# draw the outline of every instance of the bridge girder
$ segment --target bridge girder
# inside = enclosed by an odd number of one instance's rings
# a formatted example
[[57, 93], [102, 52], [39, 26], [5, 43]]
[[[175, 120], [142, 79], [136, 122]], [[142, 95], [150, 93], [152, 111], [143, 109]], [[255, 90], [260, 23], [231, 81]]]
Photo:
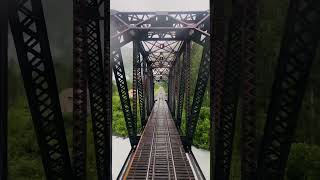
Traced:
[[[184, 96], [186, 91], [186, 99], [188, 116], [191, 116], [190, 89], [190, 75], [190, 70], [186, 70], [186, 66], [190, 68], [190, 60], [191, 40], [203, 46], [209, 43], [210, 35], [209, 16], [208, 12], [165, 13], [167, 12], [149, 13], [144, 12], [130, 13], [114, 12], [111, 16], [111, 20], [116, 29], [111, 35], [112, 50], [123, 46], [133, 41], [135, 50], [137, 45], [136, 41], [140, 41], [139, 52], [142, 56], [152, 76], [148, 75], [147, 76], [152, 83], [147, 82], [146, 86], [149, 86], [150, 92], [153, 92], [153, 85], [154, 81], [168, 81], [170, 73], [172, 74], [174, 68], [177, 60], [182, 53], [184, 53], [184, 59], [182, 63], [185, 66], [181, 68], [183, 71], [180, 84], [184, 88], [180, 88], [180, 97]], [[137, 92], [136, 88], [138, 79], [137, 75], [136, 60], [134, 60], [134, 74], [133, 79], [134, 85], [134, 89], [133, 113], [135, 114], [137, 105], [136, 96]], [[178, 104], [177, 110], [182, 112], [182, 106], [179, 106], [179, 102], [184, 103], [183, 99], [177, 99], [178, 102], [176, 103], [172, 100], [176, 101], [176, 99], [171, 97], [170, 100], [172, 105]], [[153, 93], [146, 95], [149, 108], [153, 103]], [[177, 85], [171, 85], [170, 91], [176, 91]], [[147, 109], [148, 115], [150, 114], [150, 109]], [[138, 56], [134, 53], [134, 57]], [[133, 58], [137, 60], [141, 58]], [[182, 83], [186, 81], [186, 84]], [[188, 49], [186, 44], [188, 44]]]
[[290, 2], [287, 18], [287, 24], [282, 42], [278, 61], [278, 65], [272, 91], [271, 99], [267, 116], [267, 119], [262, 140], [262, 146], [259, 153], [258, 170], [258, 180], [272, 179], [279, 180], [284, 179], [286, 166], [290, 150], [291, 144], [294, 140], [294, 135], [297, 123], [299, 110], [301, 108], [303, 99], [307, 85], [307, 80], [310, 74], [313, 61], [315, 60], [316, 52], [320, 39], [319, 33], [320, 27], [320, 1], [315, 1], [295, 0]]
[[[109, 20], [105, 18], [105, 44], [111, 43], [113, 47], [105, 46], [105, 60], [103, 62], [99, 23], [100, 19], [99, 8], [105, 1], [105, 17], [110, 17], [109, 1], [101, 0], [89, 0], [75, 1], [74, 56], [74, 125], [73, 172], [71, 167], [54, 71], [42, 7], [41, 0], [10, 1], [10, 14], [9, 19], [28, 100], [47, 179], [86, 179], [86, 147], [87, 83], [88, 81], [99, 180], [111, 179], [112, 85], [112, 68], [114, 73], [131, 144], [134, 148], [137, 143], [137, 100], [139, 100], [142, 127], [146, 124], [145, 114], [150, 115], [154, 102], [154, 81], [169, 81], [168, 94], [168, 104], [172, 113], [177, 115], [177, 126], [180, 127], [182, 115], [183, 104], [185, 104], [187, 122], [185, 143], [190, 151], [199, 116], [202, 101], [209, 79], [213, 87], [211, 93], [212, 99], [212, 125], [215, 135], [215, 145], [211, 152], [215, 179], [222, 180], [229, 178], [233, 139], [239, 92], [240, 87], [244, 89], [243, 95], [242, 138], [242, 179], [283, 179], [290, 148], [294, 135], [298, 111], [301, 106], [307, 80], [320, 37], [317, 31], [320, 29], [320, 1], [293, 0], [290, 4], [285, 35], [283, 40], [261, 149], [257, 171], [255, 123], [255, 66], [256, 0], [250, 0], [243, 5], [241, 1], [233, 0], [233, 14], [230, 20], [225, 17], [225, 4], [215, 1], [215, 26], [209, 23], [213, 13], [206, 12], [111, 12], [111, 22], [114, 27], [109, 28]], [[0, 126], [2, 135], [6, 137], [7, 101], [6, 97], [7, 91], [7, 33], [7, 13], [5, 9], [1, 14], [0, 49], [1, 67], [1, 122]], [[120, 47], [134, 40], [134, 76], [133, 81], [134, 97], [133, 110], [130, 101], [122, 57]], [[194, 41], [204, 47], [199, 73], [191, 107], [190, 76], [190, 41]], [[1, 177], [6, 178], [6, 139], [0, 139]], [[211, 49], [209, 44], [211, 30], [216, 35]], [[243, 87], [239, 86], [241, 73], [243, 73]], [[90, 13], [89, 17], [84, 15], [84, 12]], [[210, 56], [215, 60], [210, 64]], [[240, 64], [244, 66], [240, 73]], [[1, 8], [8, 4], [1, 4]], [[180, 59], [182, 53], [184, 58]]]
[[[104, 62], [103, 62], [105, 72], [104, 73], [105, 80], [106, 94], [105, 92], [106, 100], [106, 127], [105, 131], [106, 135], [104, 146], [105, 144], [104, 162], [104, 166], [102, 166], [106, 169], [102, 172], [104, 173], [101, 179], [101, 180], [105, 180], [112, 179], [112, 169], [113, 171], [112, 164], [112, 134], [113, 136], [112, 129], [112, 106], [113, 88], [112, 73], [112, 69], [113, 69], [110, 55], [111, 51], [110, 50], [110, 22], [108, 18], [104, 18]], [[100, 2], [104, 2], [104, 17], [109, 17], [110, 15], [110, 1], [106, 0], [101, 0]]]
[[151, 19], [152, 18], [159, 16], [164, 16], [166, 17], [175, 19], [177, 23], [178, 22], [184, 24], [197, 24], [203, 18], [208, 15], [209, 15], [209, 11], [187, 11], [183, 12], [173, 11], [163, 12], [159, 11], [161, 12], [115, 12], [114, 15], [115, 15], [121, 19], [127, 24], [129, 25], [133, 25], [140, 24]]
[[[256, 105], [251, 101], [255, 101], [255, 69], [254, 65], [255, 61], [255, 37], [256, 29], [254, 28], [256, 24], [256, 19], [254, 15], [248, 17], [245, 11], [253, 13], [257, 10], [254, 7], [255, 1], [251, 1], [252, 9], [246, 9], [246, 3], [240, 1], [234, 0], [232, 4], [232, 14], [230, 18], [226, 18], [225, 11], [227, 5], [221, 2], [216, 2], [216, 6], [219, 6], [216, 16], [216, 22], [213, 30], [217, 37], [214, 41], [214, 63], [212, 64], [214, 76], [212, 82], [215, 89], [213, 96], [212, 113], [215, 114], [212, 127], [215, 135], [214, 148], [210, 151], [215, 154], [211, 161], [213, 170], [211, 175], [218, 179], [222, 180], [229, 179], [233, 147], [233, 141], [235, 130], [238, 105], [238, 101], [240, 93], [240, 87], [245, 88], [244, 92], [242, 102], [246, 107], [242, 107], [246, 113], [242, 115], [242, 140], [244, 145], [242, 148], [243, 152], [241, 156], [241, 173], [242, 179], [256, 179], [255, 175], [256, 161], [255, 152], [256, 154], [255, 128], [255, 114], [252, 112]], [[251, 31], [244, 31], [243, 29], [251, 27]], [[242, 72], [244, 79], [240, 79]], [[240, 86], [243, 82], [245, 84]]]
[[50, 180], [61, 179], [72, 179], [72, 171], [62, 114], [60, 106], [58, 91], [54, 69], [44, 17], [41, 0], [28, 0], [22, 1], [14, 0], [9, 2], [9, 20], [17, 53], [24, 84], [34, 126], [40, 150], [46, 177]]
[[[207, 10], [202, 12], [161, 12], [157, 13], [137, 12], [118, 12], [114, 13], [111, 17], [111, 21], [114, 21], [118, 27], [118, 31], [111, 35], [111, 41], [118, 46], [119, 45], [121, 46], [128, 43], [132, 40], [132, 36], [139, 34], [139, 38], [145, 40], [159, 40], [162, 38], [176, 40], [185, 40], [188, 36], [192, 36], [193, 40], [199, 44], [203, 44], [210, 39], [210, 30], [211, 29], [207, 28], [207, 31], [203, 31], [204, 26], [209, 28], [210, 20]], [[165, 24], [158, 23], [160, 22], [165, 22]]]
[[[90, 101], [91, 112], [93, 133], [94, 139], [95, 151], [97, 174], [99, 180], [103, 180], [107, 179], [111, 176], [109, 167], [108, 159], [110, 159], [111, 147], [108, 143], [112, 142], [111, 141], [112, 131], [110, 130], [112, 117], [108, 116], [108, 111], [111, 111], [108, 107], [108, 100], [110, 100], [110, 96], [108, 99], [108, 91], [111, 92], [108, 87], [111, 85], [106, 83], [109, 77], [106, 77], [105, 69], [108, 69], [108, 67], [104, 68], [103, 52], [101, 42], [100, 23], [100, 19], [101, 15], [98, 9], [106, 2], [102, 1], [98, 2], [97, 0], [87, 0], [87, 8], [91, 10], [87, 21], [86, 31], [87, 31], [87, 48], [88, 66], [88, 85]], [[109, 12], [106, 10], [106, 14]]]
[[75, 178], [80, 179], [86, 179], [86, 169], [87, 165], [86, 161], [87, 149], [87, 110], [88, 98], [87, 100], [88, 88], [87, 84], [88, 78], [88, 67], [89, 63], [88, 59], [88, 44], [87, 40], [88, 34], [86, 29], [88, 24], [88, 22], [84, 15], [85, 11], [87, 7], [87, 0], [83, 0], [79, 1], [74, 1], [73, 6], [73, 23], [74, 28], [73, 55], [73, 96], [73, 142], [72, 157], [73, 173]]
[[257, 141], [256, 126], [257, 122], [256, 117], [256, 57], [257, 31], [257, 0], [249, 0], [245, 5], [243, 13], [243, 21], [244, 25], [243, 32], [243, 44], [245, 44], [243, 51], [243, 63], [241, 64], [242, 68], [241, 72], [243, 77], [242, 81], [241, 92], [242, 99], [240, 105], [242, 114], [241, 121], [242, 132], [241, 133], [242, 144], [241, 149], [241, 179], [253, 180], [257, 179], [257, 150]]

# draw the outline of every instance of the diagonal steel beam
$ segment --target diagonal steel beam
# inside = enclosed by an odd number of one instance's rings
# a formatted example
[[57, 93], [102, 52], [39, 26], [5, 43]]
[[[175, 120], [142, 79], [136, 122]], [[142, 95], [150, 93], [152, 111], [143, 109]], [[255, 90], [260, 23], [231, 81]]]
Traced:
[[72, 172], [66, 137], [59, 99], [58, 91], [52, 58], [48, 38], [41, 0], [23, 0], [25, 1], [11, 0], [9, 9], [10, 11], [9, 20], [16, 48], [27, 97], [38, 142], [40, 149], [43, 164], [45, 173], [48, 180], [65, 179], [72, 179]]
[[86, 26], [87, 34], [87, 45], [88, 53], [87, 51], [88, 63], [88, 87], [89, 91], [92, 122], [95, 150], [97, 173], [99, 180], [106, 179], [107, 177], [107, 169], [110, 163], [106, 162], [110, 152], [110, 148], [106, 148], [108, 145], [105, 143], [111, 143], [108, 136], [110, 136], [110, 132], [108, 132], [110, 124], [109, 125], [108, 118], [106, 101], [108, 94], [105, 92], [107, 91], [105, 81], [105, 73], [103, 67], [100, 26], [100, 20], [95, 17], [100, 17], [99, 6], [97, 0], [87, 0], [87, 8], [91, 10], [87, 12], [88, 22]]
[[[204, 34], [194, 33], [191, 36], [192, 40], [196, 42], [203, 42], [201, 43], [200, 43], [203, 47], [202, 57], [200, 66], [193, 99], [192, 106], [189, 111], [191, 111], [190, 112], [189, 116], [187, 116], [186, 137], [186, 147], [188, 151], [191, 151], [191, 146], [193, 142], [193, 138], [195, 133], [203, 99], [209, 79], [210, 75], [210, 45], [209, 41], [210, 35], [210, 20], [209, 15], [207, 15], [203, 18], [196, 24], [193, 26], [198, 30], [204, 32]], [[205, 35], [204, 39], [202, 36], [205, 34]]]
[[113, 68], [114, 74], [116, 80], [118, 92], [120, 97], [122, 108], [124, 115], [131, 145], [133, 148], [137, 143], [137, 129], [136, 122], [133, 116], [131, 105], [129, 97], [127, 83], [125, 73], [122, 56], [120, 48], [116, 51], [112, 51], [111, 54], [111, 59], [113, 64]]
[[193, 99], [191, 111], [189, 119], [187, 126], [187, 147], [189, 151], [191, 151], [191, 147], [196, 129], [200, 111], [203, 100], [204, 95], [209, 81], [210, 73], [210, 47], [208, 43], [207, 47], [206, 45], [203, 50], [201, 64], [200, 64], [198, 76]]
[[[120, 99], [123, 112], [130, 141], [132, 148], [137, 145], [137, 128], [136, 119], [134, 118], [133, 111], [131, 108], [131, 104], [129, 96], [128, 88], [127, 83], [124, 66], [122, 56], [121, 50], [121, 38], [117, 38], [120, 42], [120, 43], [114, 43], [112, 35], [119, 31], [119, 26], [116, 22], [111, 19], [110, 24], [111, 22], [110, 31], [111, 37], [110, 37], [112, 49], [111, 47], [110, 52], [110, 62], [112, 65], [113, 71], [115, 78]], [[132, 38], [133, 37], [129, 34], [128, 33], [128, 37]]]
[[258, 170], [258, 180], [264, 180], [269, 179], [280, 180], [284, 178], [286, 165], [290, 149], [291, 143], [293, 142], [299, 110], [301, 107], [311, 67], [316, 55], [316, 50], [319, 43], [320, 17], [320, 1], [316, 0], [293, 0], [290, 2], [287, 19], [287, 25], [281, 47], [275, 79], [273, 86], [272, 94], [263, 138], [261, 150], [259, 155]]

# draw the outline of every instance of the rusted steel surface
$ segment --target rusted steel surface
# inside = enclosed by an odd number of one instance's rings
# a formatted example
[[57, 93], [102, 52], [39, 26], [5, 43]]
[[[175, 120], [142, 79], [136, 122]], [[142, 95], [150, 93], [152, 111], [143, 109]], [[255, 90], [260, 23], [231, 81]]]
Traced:
[[178, 132], [166, 102], [164, 92], [160, 91], [152, 113], [136, 150], [127, 169], [124, 180], [125, 179], [195, 179], [184, 149]]

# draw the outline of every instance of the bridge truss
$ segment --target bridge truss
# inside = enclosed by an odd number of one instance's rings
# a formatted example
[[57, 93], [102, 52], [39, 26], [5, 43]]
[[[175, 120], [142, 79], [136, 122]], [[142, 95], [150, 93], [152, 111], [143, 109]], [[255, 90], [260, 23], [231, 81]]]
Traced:
[[[137, 144], [137, 133], [136, 128], [137, 118], [137, 91], [139, 95], [139, 109], [147, 109], [150, 111], [152, 107], [144, 107], [144, 105], [153, 106], [154, 100], [154, 89], [153, 85], [155, 81], [166, 81], [168, 84], [168, 105], [172, 114], [177, 114], [175, 124], [180, 128], [184, 102], [186, 105], [186, 112], [193, 112], [188, 115], [186, 132], [188, 132], [184, 139], [186, 151], [191, 151], [191, 147], [195, 129], [198, 119], [203, 98], [209, 80], [210, 68], [210, 17], [209, 12], [205, 11], [201, 12], [121, 12], [113, 11], [111, 14], [111, 28], [114, 28], [111, 34], [111, 58], [116, 62], [114, 70], [119, 94], [123, 105], [128, 109], [123, 111], [127, 120], [127, 127], [131, 144], [134, 148]], [[130, 103], [127, 99], [128, 93], [124, 77], [125, 77], [120, 48], [129, 42], [133, 42], [133, 97], [132, 112], [130, 112]], [[191, 46], [191, 41], [195, 42], [203, 46], [204, 52], [201, 62], [197, 86], [196, 86], [192, 107], [190, 102], [191, 90], [190, 86]], [[150, 117], [145, 117], [145, 112], [140, 112], [141, 120], [141, 124], [145, 125], [144, 121]], [[140, 83], [142, 79], [146, 79], [145, 83]], [[177, 87], [181, 90], [176, 91]], [[143, 89], [147, 89], [146, 93]]]
[[[232, 155], [232, 147], [238, 108], [240, 103], [242, 132], [241, 145], [241, 179], [283, 179], [290, 146], [293, 141], [298, 111], [301, 106], [306, 84], [319, 40], [320, 18], [320, 0], [291, 0], [288, 12], [285, 34], [283, 39], [264, 133], [261, 145], [257, 145], [255, 121], [255, 77], [257, 17], [257, 2], [253, 0], [246, 1], [232, 0], [232, 14], [229, 18], [226, 10], [228, 5], [221, 0], [212, 0], [211, 11], [175, 12], [121, 12], [110, 10], [108, 0], [74, 0], [73, 14], [74, 18], [74, 98], [72, 154], [70, 158], [59, 100], [57, 84], [41, 0], [1, 0], [0, 5], [0, 126], [0, 179], [7, 179], [7, 141], [8, 83], [7, 79], [8, 53], [8, 20], [10, 25], [16, 50], [43, 164], [47, 179], [53, 180], [62, 179], [86, 179], [87, 131], [87, 93], [89, 93], [98, 179], [103, 180], [112, 179], [112, 73], [116, 83], [133, 153], [140, 140], [139, 134], [146, 126], [154, 105], [154, 82], [163, 81], [168, 83], [168, 97], [167, 102], [176, 127], [181, 130], [181, 122], [186, 121], [185, 135], [180, 135], [186, 153], [192, 154], [192, 146], [204, 95], [210, 80], [211, 110], [211, 177], [217, 180], [229, 180]], [[133, 43], [133, 99], [131, 104], [121, 49], [125, 44]], [[203, 52], [194, 92], [191, 91], [190, 82], [191, 54], [192, 42], [203, 46]], [[141, 121], [142, 129], [137, 129], [137, 121]], [[186, 113], [185, 120], [182, 115], [184, 108]], [[103, 34], [104, 43], [100, 42]]]

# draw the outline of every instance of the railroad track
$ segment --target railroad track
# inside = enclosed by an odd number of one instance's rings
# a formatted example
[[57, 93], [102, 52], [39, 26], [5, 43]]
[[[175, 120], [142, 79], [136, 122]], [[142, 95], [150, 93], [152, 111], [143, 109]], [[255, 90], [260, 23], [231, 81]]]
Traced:
[[195, 179], [190, 165], [183, 147], [179, 133], [172, 118], [166, 102], [164, 92], [160, 91], [151, 116], [147, 124], [140, 141], [126, 171], [124, 179], [133, 179], [137, 180], [142, 179], [156, 179], [189, 180]]

